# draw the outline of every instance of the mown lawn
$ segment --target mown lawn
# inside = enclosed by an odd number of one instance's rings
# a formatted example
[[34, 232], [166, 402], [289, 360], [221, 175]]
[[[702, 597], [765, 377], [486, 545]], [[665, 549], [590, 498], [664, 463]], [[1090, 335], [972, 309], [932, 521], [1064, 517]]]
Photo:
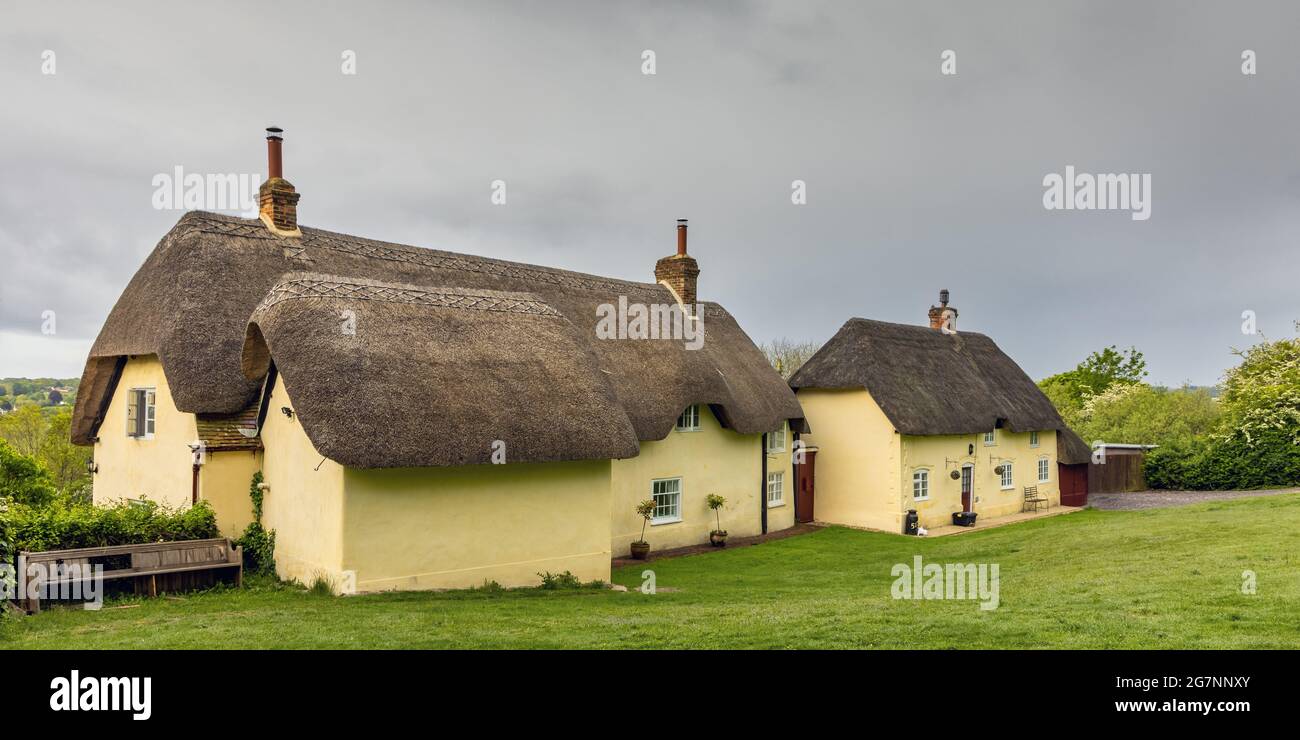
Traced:
[[[616, 570], [613, 580], [630, 588], [626, 593], [605, 590], [414, 593], [335, 598], [268, 583], [238, 591], [230, 589], [163, 599], [111, 602], [100, 613], [58, 608], [33, 617], [0, 619], [0, 648], [944, 648], [1297, 648], [1300, 638], [1300, 493], [1145, 511], [1088, 511], [959, 536], [928, 540], [835, 528], [751, 547], [651, 563], [660, 590], [655, 596], [638, 593], [642, 567]], [[1000, 565], [1000, 608], [981, 612], [976, 601], [903, 601], [890, 598], [891, 567], [918, 554], [927, 562], [996, 563]], [[1244, 570], [1256, 573], [1257, 594], [1242, 594]]]

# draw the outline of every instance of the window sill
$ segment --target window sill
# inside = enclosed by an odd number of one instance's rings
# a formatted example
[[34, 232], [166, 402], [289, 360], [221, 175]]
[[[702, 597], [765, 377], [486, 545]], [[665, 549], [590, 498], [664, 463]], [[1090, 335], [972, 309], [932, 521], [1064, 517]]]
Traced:
[[668, 518], [652, 519], [650, 523], [652, 527], [657, 526], [681, 522], [682, 520], [680, 516], [675, 518]]
[[680, 432], [697, 432], [701, 431], [701, 427], [689, 428], [685, 428], [675, 427], [673, 431]]
[[1016, 488], [1013, 484], [1012, 486], [1004, 486], [999, 489], [1002, 491], [1012, 491]]
[[768, 509], [778, 508], [785, 506], [785, 502], [782, 500], [774, 502], [769, 501], [767, 505]]
[[913, 499], [914, 502], [926, 502], [930, 500], [930, 497], [926, 496], [927, 497], [923, 497], [919, 498], [915, 497]]

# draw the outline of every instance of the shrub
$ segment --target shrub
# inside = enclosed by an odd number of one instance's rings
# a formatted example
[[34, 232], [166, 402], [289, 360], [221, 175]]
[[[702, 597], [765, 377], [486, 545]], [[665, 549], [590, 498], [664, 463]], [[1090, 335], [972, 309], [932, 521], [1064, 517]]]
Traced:
[[264, 493], [261, 487], [263, 480], [263, 473], [259, 471], [252, 476], [249, 494], [252, 502], [253, 520], [235, 542], [242, 550], [245, 569], [252, 574], [271, 575], [275, 573], [274, 553], [276, 534], [274, 530], [267, 530], [262, 526], [263, 500]]
[[1148, 484], [1153, 488], [1192, 490], [1225, 490], [1291, 486], [1300, 482], [1300, 447], [1291, 441], [1289, 430], [1256, 431], [1249, 440], [1242, 434], [1213, 438], [1203, 438], [1151, 450], [1146, 456], [1144, 470]]
[[48, 471], [34, 458], [21, 454], [4, 439], [0, 439], [0, 499], [7, 499], [18, 504], [41, 506], [49, 504], [54, 500], [56, 491]]
[[215, 515], [206, 501], [181, 510], [159, 505], [122, 502], [104, 507], [56, 501], [43, 507], [12, 503], [0, 514], [0, 552], [10, 563], [17, 551], [39, 551], [210, 538], [218, 536]]
[[542, 580], [540, 588], [547, 590], [574, 589], [582, 588], [582, 584], [578, 578], [568, 570], [561, 573], [555, 574], [548, 572], [538, 573]]

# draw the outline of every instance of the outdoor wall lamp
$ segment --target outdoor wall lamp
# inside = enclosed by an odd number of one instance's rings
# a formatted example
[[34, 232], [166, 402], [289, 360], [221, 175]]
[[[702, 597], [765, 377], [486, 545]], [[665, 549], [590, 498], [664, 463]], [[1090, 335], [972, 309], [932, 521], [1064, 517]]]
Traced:
[[87, 461], [86, 466], [87, 472], [92, 475], [98, 472], [98, 466], [96, 462], [92, 459]]

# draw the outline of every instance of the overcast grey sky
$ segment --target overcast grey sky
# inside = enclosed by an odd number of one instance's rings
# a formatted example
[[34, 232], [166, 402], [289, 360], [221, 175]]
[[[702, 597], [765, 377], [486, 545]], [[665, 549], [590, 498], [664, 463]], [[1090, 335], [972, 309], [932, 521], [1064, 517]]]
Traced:
[[[1111, 343], [1143, 349], [1155, 382], [1210, 384], [1234, 361], [1228, 350], [1257, 340], [1241, 333], [1242, 311], [1253, 310], [1265, 335], [1289, 336], [1300, 311], [1294, 287], [1300, 226], [1299, 3], [1084, 2], [342, 3], [275, 2], [41, 3], [0, 0], [0, 375], [79, 375], [90, 343], [126, 282], [181, 212], [154, 210], [152, 178], [171, 171], [265, 173], [264, 125], [285, 127], [285, 171], [301, 194], [300, 223], [369, 237], [649, 281], [654, 261], [674, 250], [674, 218], [691, 218], [691, 252], [701, 263], [700, 295], [726, 305], [756, 342], [779, 337], [825, 341], [851, 316], [921, 324], [940, 287], [950, 288], [962, 329], [988, 333], [1036, 379], [1071, 367], [1090, 351]], [[1045, 211], [1042, 178], [1068, 165], [1089, 173], [1151, 173], [1151, 218], [1135, 222], [1126, 211]], [[490, 204], [491, 182], [507, 182], [507, 205]], [[791, 204], [791, 181], [807, 182], [807, 205]], [[957, 75], [939, 74], [944, 49], [956, 52]], [[1245, 49], [1257, 53], [1258, 74], [1241, 74]], [[356, 75], [341, 74], [342, 51], [356, 52]], [[645, 49], [655, 50], [657, 75], [641, 74]], [[43, 51], [55, 51], [56, 75], [41, 74]], [[40, 333], [46, 310], [56, 311], [57, 334]]]

